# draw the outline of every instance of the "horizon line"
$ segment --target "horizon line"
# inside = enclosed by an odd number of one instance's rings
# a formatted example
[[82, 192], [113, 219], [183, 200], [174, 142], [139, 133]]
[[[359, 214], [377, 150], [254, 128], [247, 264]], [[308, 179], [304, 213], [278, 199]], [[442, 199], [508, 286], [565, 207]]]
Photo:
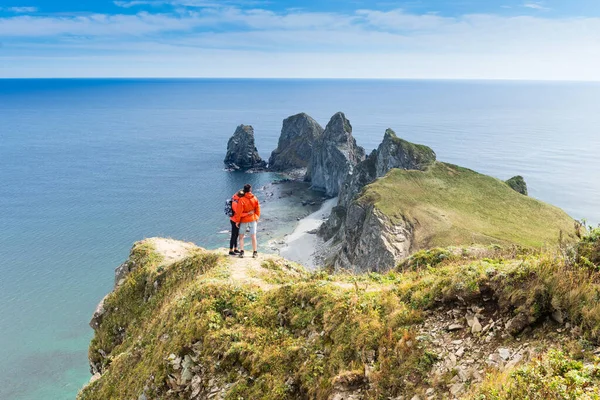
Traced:
[[360, 77], [352, 78], [326, 77], [243, 77], [239, 76], [231, 77], [214, 77], [208, 76], [204, 77], [196, 76], [183, 77], [169, 76], [88, 76], [60, 77], [54, 76], [40, 77], [0, 77], [1, 81], [12, 80], [295, 80], [299, 81], [320, 80], [355, 81], [468, 81], [491, 82], [519, 82], [576, 83], [600, 83], [600, 79], [596, 80], [576, 79], [542, 79], [520, 78], [399, 78]]

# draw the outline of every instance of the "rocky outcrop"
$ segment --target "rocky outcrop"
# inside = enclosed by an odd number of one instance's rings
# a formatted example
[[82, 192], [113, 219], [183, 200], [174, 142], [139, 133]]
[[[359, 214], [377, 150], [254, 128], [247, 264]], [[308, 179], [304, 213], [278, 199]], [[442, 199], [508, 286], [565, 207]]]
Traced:
[[388, 173], [393, 168], [416, 170], [425, 170], [436, 161], [436, 156], [433, 150], [426, 146], [411, 143], [397, 137], [393, 130], [387, 129], [381, 144], [363, 161], [354, 168], [353, 174], [349, 175], [343, 185], [339, 194], [339, 200], [330, 217], [320, 230], [320, 235], [330, 242], [325, 248], [326, 254], [322, 255], [329, 263], [337, 268], [358, 271], [374, 269], [380, 271], [393, 267], [398, 259], [408, 256], [411, 245], [412, 229], [406, 224], [396, 226], [372, 206], [366, 208], [354, 202], [362, 188]]
[[287, 172], [302, 169], [306, 169], [311, 159], [315, 142], [319, 140], [323, 134], [324, 130], [315, 120], [305, 113], [301, 113], [284, 119], [277, 149], [273, 151], [269, 160], [269, 169], [281, 172]]
[[526, 196], [528, 195], [528, 192], [526, 183], [523, 177], [521, 176], [515, 176], [506, 181], [505, 183], [510, 187], [517, 192], [522, 194]]
[[259, 155], [255, 144], [253, 127], [248, 125], [239, 125], [232, 137], [228, 140], [227, 153], [224, 162], [227, 168], [234, 170], [261, 170], [266, 168], [266, 163]]
[[398, 259], [406, 257], [410, 254], [413, 235], [413, 227], [405, 221], [399, 223], [395, 223], [382, 213], [373, 205], [354, 202], [348, 208], [345, 219], [336, 235], [323, 247], [326, 253], [322, 255], [328, 265], [338, 270], [342, 269], [357, 272], [371, 271], [384, 272], [394, 267]]
[[346, 180], [347, 176], [352, 174], [355, 166], [365, 159], [365, 153], [363, 148], [357, 145], [355, 139], [352, 135], [352, 127], [349, 121], [342, 112], [338, 112], [332, 117], [320, 139], [315, 144], [306, 176], [306, 180], [311, 182], [313, 188], [324, 191], [328, 196], [337, 196], [344, 181]]
[[377, 149], [372, 152], [367, 159], [357, 165], [353, 174], [344, 182], [340, 195], [339, 205], [346, 206], [353, 200], [363, 187], [380, 177], [384, 176], [392, 169], [396, 168], [410, 170], [424, 170], [436, 161], [436, 154], [432, 149], [424, 145], [414, 144], [399, 138], [392, 129], [387, 129], [382, 142]]

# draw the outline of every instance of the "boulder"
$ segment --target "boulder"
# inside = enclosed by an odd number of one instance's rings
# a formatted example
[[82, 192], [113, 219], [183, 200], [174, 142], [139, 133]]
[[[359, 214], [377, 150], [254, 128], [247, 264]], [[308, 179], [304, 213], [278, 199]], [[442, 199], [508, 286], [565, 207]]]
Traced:
[[277, 148], [273, 151], [269, 160], [269, 168], [274, 171], [285, 172], [307, 168], [311, 159], [315, 142], [319, 140], [323, 134], [324, 130], [315, 120], [305, 113], [302, 113], [289, 117], [284, 120]]
[[348, 175], [352, 174], [355, 166], [365, 159], [365, 154], [364, 149], [356, 144], [356, 140], [352, 135], [352, 127], [349, 121], [342, 112], [338, 112], [332, 117], [323, 134], [315, 143], [305, 179], [311, 182], [312, 187], [317, 190], [321, 190], [325, 192], [327, 196], [337, 196], [343, 183], [346, 179]]
[[255, 144], [253, 127], [248, 125], [239, 125], [232, 137], [228, 140], [227, 153], [224, 162], [227, 168], [234, 170], [241, 170], [245, 171], [250, 170], [261, 170], [266, 168], [266, 163], [259, 155]]
[[517, 192], [527, 196], [528, 194], [527, 184], [522, 176], [515, 176], [506, 181], [505, 183], [510, 187]]

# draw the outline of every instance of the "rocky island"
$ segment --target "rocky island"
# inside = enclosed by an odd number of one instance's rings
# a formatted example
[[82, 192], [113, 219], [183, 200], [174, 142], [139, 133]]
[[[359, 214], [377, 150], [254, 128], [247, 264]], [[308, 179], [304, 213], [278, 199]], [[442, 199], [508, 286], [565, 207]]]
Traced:
[[[270, 159], [269, 168], [285, 171], [306, 171], [305, 177], [313, 187], [337, 198], [332, 214], [318, 232], [326, 242], [322, 249], [323, 268], [312, 271], [273, 254], [250, 260], [227, 257], [226, 250], [209, 250], [172, 239], [152, 238], [135, 244], [127, 261], [116, 269], [115, 288], [100, 304], [90, 323], [95, 333], [88, 352], [93, 379], [80, 393], [78, 399], [309, 399], [342, 400], [391, 399], [395, 400], [466, 399], [478, 400], [599, 398], [600, 394], [600, 360], [596, 357], [600, 343], [600, 230], [580, 224], [559, 209], [527, 196], [525, 180], [518, 176], [506, 182], [438, 160], [432, 148], [403, 140], [388, 128], [381, 143], [368, 157], [352, 136], [352, 127], [343, 113], [336, 113], [324, 129], [304, 113], [286, 119], [279, 144]], [[240, 169], [261, 164], [254, 155], [253, 132], [241, 125], [236, 132], [237, 142], [228, 147], [228, 159]]]
[[227, 168], [234, 170], [241, 170], [245, 171], [254, 170], [264, 170], [267, 164], [260, 156], [255, 145], [254, 130], [252, 126], [246, 125], [240, 125], [229, 140], [227, 146], [227, 153], [224, 162]]

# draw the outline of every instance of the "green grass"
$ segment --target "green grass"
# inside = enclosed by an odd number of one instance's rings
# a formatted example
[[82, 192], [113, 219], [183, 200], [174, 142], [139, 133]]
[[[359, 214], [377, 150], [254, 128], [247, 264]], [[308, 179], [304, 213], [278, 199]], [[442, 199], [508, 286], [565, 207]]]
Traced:
[[[432, 310], [461, 298], [476, 305], [483, 297], [493, 298], [502, 314], [526, 314], [531, 322], [543, 321], [556, 309], [560, 309], [571, 324], [581, 329], [581, 339], [597, 344], [600, 340], [600, 276], [599, 268], [571, 262], [600, 242], [599, 232], [593, 231], [581, 239], [584, 246], [574, 246], [575, 255], [566, 257], [555, 249], [542, 252], [523, 252], [493, 247], [480, 250], [435, 249], [418, 255], [409, 270], [391, 271], [385, 274], [329, 274], [324, 271], [309, 273], [290, 263], [266, 261], [267, 278], [282, 284], [265, 292], [256, 286], [232, 283], [226, 271], [228, 260], [209, 252], [196, 251], [181, 261], [163, 268], [151, 247], [135, 246], [130, 259], [136, 262], [136, 268], [106, 302], [107, 313], [90, 346], [90, 357], [104, 369], [103, 377], [82, 391], [79, 400], [138, 398], [144, 391], [148, 398], [172, 399], [191, 398], [189, 387], [180, 392], [170, 390], [169, 384], [181, 371], [174, 370], [169, 361], [170, 354], [179, 357], [192, 356], [196, 375], [200, 375], [203, 384], [216, 383], [218, 387], [227, 387], [225, 399], [327, 399], [338, 382], [368, 382], [363, 391], [364, 399], [382, 399], [421, 394], [431, 385], [430, 370], [435, 358], [427, 344], [418, 342], [416, 326]], [[520, 398], [509, 393], [523, 394], [531, 383], [540, 386], [547, 394], [565, 387], [575, 390], [598, 387], [598, 369], [588, 373], [581, 364], [550, 352], [546, 359], [512, 375], [492, 376], [472, 398], [490, 400]], [[470, 259], [474, 254], [483, 254], [481, 259]]]
[[467, 397], [471, 400], [503, 400], [518, 399], [541, 400], [551, 399], [562, 400], [569, 400], [600, 399], [600, 366], [597, 359], [585, 365], [582, 361], [575, 360], [568, 355], [556, 350], [550, 350], [547, 354], [521, 367], [501, 373], [493, 374], [487, 378], [485, 382]]
[[541, 247], [545, 245], [555, 245], [558, 241], [561, 230], [566, 241], [574, 240], [574, 220], [558, 208], [515, 192], [505, 183], [497, 179], [458, 166], [437, 162], [426, 171], [402, 170], [396, 169], [367, 187], [358, 201], [364, 204], [373, 204], [396, 223], [406, 220], [415, 227], [415, 237], [414, 250], [426, 248], [467, 245], [472, 243], [505, 245], [514, 244], [530, 247]]

